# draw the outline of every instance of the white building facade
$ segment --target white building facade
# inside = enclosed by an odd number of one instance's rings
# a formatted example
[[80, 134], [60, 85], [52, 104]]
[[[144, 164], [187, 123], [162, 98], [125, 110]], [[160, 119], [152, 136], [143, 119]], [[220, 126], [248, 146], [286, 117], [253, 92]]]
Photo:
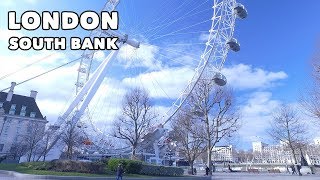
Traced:
[[[289, 150], [285, 148], [285, 143], [281, 142], [277, 145], [270, 145], [260, 142], [254, 142], [252, 143], [253, 149], [253, 162], [255, 163], [272, 164], [293, 164], [294, 162], [292, 155], [292, 154]], [[301, 150], [305, 159], [307, 160], [308, 164], [316, 165], [320, 165], [320, 145], [315, 144], [311, 144], [301, 149], [297, 149], [295, 156], [296, 156], [298, 163], [300, 163], [301, 157]]]
[[11, 149], [14, 143], [18, 143], [21, 138], [27, 135], [31, 132], [33, 128], [37, 125], [39, 131], [45, 131], [45, 126], [47, 122], [46, 118], [42, 115], [36, 102], [37, 91], [31, 91], [30, 96], [25, 96], [13, 94], [15, 83], [12, 83], [11, 89], [8, 93], [0, 92], [0, 155], [6, 154], [10, 154]]
[[212, 161], [215, 162], [234, 162], [236, 161], [235, 154], [234, 156], [235, 151], [232, 145], [228, 145], [230, 146], [217, 146], [213, 147], [212, 152]]

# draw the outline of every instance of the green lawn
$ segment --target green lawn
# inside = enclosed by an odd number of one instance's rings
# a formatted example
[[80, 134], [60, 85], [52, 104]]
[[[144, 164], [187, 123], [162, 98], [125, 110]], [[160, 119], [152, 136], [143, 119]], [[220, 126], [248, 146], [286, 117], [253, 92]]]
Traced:
[[[67, 172], [57, 172], [53, 171], [37, 170], [30, 169], [26, 167], [19, 164], [0, 164], [0, 170], [14, 171], [17, 172], [26, 174], [41, 175], [46, 175], [65, 176], [75, 176], [94, 177], [112, 177], [115, 175], [107, 174], [91, 174], [85, 173]], [[128, 174], [127, 177], [132, 177], [147, 178], [151, 176], [138, 175], [134, 174]]]

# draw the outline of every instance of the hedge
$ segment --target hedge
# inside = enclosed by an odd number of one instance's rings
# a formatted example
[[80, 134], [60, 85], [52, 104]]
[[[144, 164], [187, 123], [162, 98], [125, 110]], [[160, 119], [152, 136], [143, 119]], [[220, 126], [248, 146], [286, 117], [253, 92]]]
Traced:
[[184, 170], [182, 168], [174, 167], [159, 166], [143, 164], [139, 174], [145, 175], [156, 176], [182, 176], [184, 174]]
[[50, 162], [36, 162], [22, 163], [22, 165], [30, 169], [37, 170], [45, 170], [61, 172], [75, 172], [84, 173], [101, 174], [106, 173], [105, 168], [105, 164], [101, 162], [82, 162], [78, 161], [62, 160], [54, 160]]
[[142, 163], [141, 161], [125, 159], [110, 159], [108, 162], [108, 168], [113, 171], [116, 171], [119, 164], [122, 164], [124, 168], [124, 171], [129, 174], [139, 174], [140, 171], [142, 167]]

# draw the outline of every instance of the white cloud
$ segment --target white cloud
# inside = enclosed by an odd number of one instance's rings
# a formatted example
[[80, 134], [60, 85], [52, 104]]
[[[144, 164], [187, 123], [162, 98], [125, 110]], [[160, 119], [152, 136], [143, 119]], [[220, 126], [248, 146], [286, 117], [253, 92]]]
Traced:
[[[269, 124], [272, 119], [272, 114], [276, 108], [280, 106], [281, 102], [272, 98], [272, 93], [268, 92], [256, 92], [249, 95], [248, 99], [244, 104], [244, 105], [240, 107], [242, 118], [242, 126], [240, 130], [239, 131], [240, 136], [241, 136], [243, 141], [248, 143], [252, 143], [250, 142], [257, 137], [265, 137], [267, 128], [269, 127]], [[267, 137], [265, 138], [269, 138], [271, 137]]]
[[25, 3], [30, 4], [34, 4], [38, 2], [38, 0], [2, 0], [0, 4], [0, 6], [13, 6], [18, 4], [22, 2]]
[[127, 67], [146, 67], [152, 69], [158, 69], [162, 66], [160, 62], [156, 58], [156, 54], [158, 53], [159, 49], [158, 47], [153, 45], [147, 44], [141, 44], [139, 49], [138, 47], [138, 49], [126, 44], [122, 46], [118, 54], [118, 57], [119, 61]]
[[126, 78], [123, 81], [124, 84], [131, 87], [133, 86], [137, 86], [141, 85], [145, 88], [150, 92], [150, 96], [154, 98], [166, 98], [177, 99], [181, 93], [188, 83], [188, 81], [192, 78], [193, 74], [193, 70], [192, 70], [188, 68], [168, 68], [160, 71], [156, 71], [148, 73], [142, 74], [136, 77]]
[[282, 80], [287, 78], [288, 76], [285, 72], [281, 71], [277, 72], [272, 72], [259, 68], [255, 68], [249, 65], [242, 64], [238, 64], [230, 67], [226, 67], [223, 71], [223, 72], [227, 78], [228, 82], [228, 84], [237, 89], [244, 90], [253, 89], [264, 88], [268, 88], [273, 86], [277, 84], [279, 80]]
[[21, 32], [13, 30], [10, 30], [0, 29], [0, 42], [3, 41], [8, 42], [11, 37], [21, 37], [24, 35]]

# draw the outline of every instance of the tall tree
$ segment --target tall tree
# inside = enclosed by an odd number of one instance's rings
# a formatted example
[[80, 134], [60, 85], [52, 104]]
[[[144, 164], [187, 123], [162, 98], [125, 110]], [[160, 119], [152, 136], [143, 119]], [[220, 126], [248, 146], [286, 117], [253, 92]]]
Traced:
[[144, 90], [139, 88], [135, 88], [127, 93], [124, 97], [122, 105], [122, 115], [114, 121], [114, 127], [113, 136], [120, 139], [124, 140], [131, 146], [132, 150], [132, 154], [131, 158], [134, 159], [136, 158], [136, 151], [139, 144], [142, 138], [147, 132], [150, 126], [152, 121], [157, 117], [152, 108], [150, 100], [148, 93]]
[[210, 170], [210, 174], [212, 174], [212, 162], [211, 164], [212, 156], [212, 151], [214, 146], [221, 140], [231, 135], [239, 129], [239, 121], [240, 117], [239, 113], [236, 108], [235, 101], [232, 90], [226, 87], [220, 87], [213, 85], [211, 80], [200, 80], [194, 90], [189, 99], [188, 104], [193, 114], [193, 118], [200, 120], [201, 124], [203, 124], [203, 131], [199, 132], [199, 136], [205, 140], [207, 148], [207, 163]]
[[21, 139], [25, 146], [27, 150], [27, 161], [30, 162], [32, 157], [32, 155], [34, 155], [36, 149], [43, 137], [44, 133], [44, 125], [40, 123], [35, 122], [31, 122], [28, 124], [27, 133], [21, 136]]
[[203, 130], [200, 123], [193, 119], [189, 116], [185, 114], [181, 113], [172, 123], [172, 136], [171, 138], [178, 143], [177, 145], [177, 149], [179, 153], [187, 159], [191, 168], [192, 172], [193, 175], [194, 173], [193, 168], [194, 162], [205, 150], [205, 146], [204, 139], [197, 135], [200, 133], [198, 132]]
[[301, 100], [300, 99], [301, 104], [307, 111], [309, 115], [316, 119], [316, 126], [317, 124], [320, 128], [320, 40], [317, 51], [317, 52], [311, 62], [312, 66], [312, 78], [313, 82], [311, 86], [307, 88], [306, 93], [302, 95]]
[[10, 152], [15, 160], [19, 160], [20, 162], [20, 158], [25, 155], [26, 155], [27, 151], [27, 146], [24, 141], [20, 140], [17, 142], [13, 143], [13, 144], [10, 149]]
[[63, 141], [67, 148], [66, 153], [67, 158], [71, 160], [72, 159], [76, 148], [80, 147], [80, 146], [83, 142], [83, 137], [82, 139], [81, 133], [76, 123], [71, 123], [71, 121], [70, 120], [67, 124], [67, 127], [65, 132], [63, 132], [61, 137]]
[[270, 124], [271, 128], [268, 133], [274, 140], [283, 142], [286, 148], [290, 150], [293, 161], [294, 164], [297, 165], [297, 155], [301, 146], [305, 141], [305, 137], [307, 130], [305, 125], [298, 116], [296, 111], [293, 110], [293, 108], [287, 105], [282, 105], [278, 110], [273, 116], [273, 119]]

